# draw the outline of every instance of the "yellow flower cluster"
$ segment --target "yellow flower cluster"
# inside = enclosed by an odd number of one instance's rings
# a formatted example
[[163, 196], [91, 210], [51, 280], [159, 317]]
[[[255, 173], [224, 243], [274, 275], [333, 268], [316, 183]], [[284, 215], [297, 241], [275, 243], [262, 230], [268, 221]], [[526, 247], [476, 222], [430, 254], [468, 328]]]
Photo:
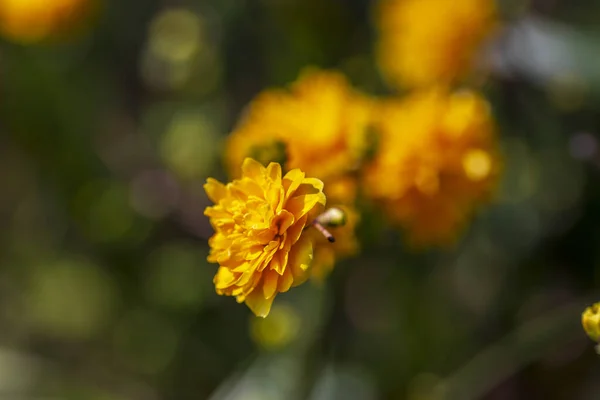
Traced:
[[[256, 315], [267, 316], [274, 296], [309, 277], [320, 283], [339, 260], [357, 253], [359, 246], [355, 233], [362, 216], [357, 208], [359, 198], [368, 200], [385, 212], [389, 222], [404, 229], [411, 244], [418, 246], [452, 244], [477, 208], [488, 200], [496, 185], [501, 165], [494, 123], [489, 105], [481, 95], [471, 90], [452, 90], [452, 85], [468, 71], [476, 50], [493, 26], [495, 11], [491, 0], [469, 0], [451, 3], [444, 0], [384, 0], [379, 18], [382, 35], [379, 50], [380, 66], [390, 84], [418, 88], [404, 97], [374, 98], [354, 89], [342, 73], [307, 67], [289, 87], [265, 90], [256, 96], [227, 140], [225, 163], [233, 182], [225, 186], [210, 180], [205, 186], [210, 198], [217, 204], [206, 211], [216, 232], [211, 241], [210, 261], [220, 265], [215, 281], [218, 293], [235, 296], [239, 302], [245, 301]], [[287, 194], [292, 183], [306, 179], [304, 173], [315, 178], [304, 184], [312, 187], [312, 197], [304, 190], [297, 194]], [[326, 202], [329, 209], [320, 214], [314, 211]], [[300, 197], [304, 203], [299, 211], [297, 202]]]
[[[276, 294], [311, 276], [318, 282], [324, 279], [340, 259], [356, 254], [360, 246], [354, 233], [361, 217], [355, 205], [360, 193], [387, 213], [389, 221], [405, 228], [411, 242], [416, 245], [450, 244], [477, 207], [488, 199], [496, 183], [500, 164], [493, 120], [488, 103], [476, 92], [464, 90], [456, 92], [440, 87], [418, 91], [403, 98], [374, 99], [356, 92], [341, 73], [312, 69], [303, 72], [287, 90], [275, 89], [264, 91], [249, 105], [242, 120], [228, 138], [226, 150], [226, 163], [233, 180], [227, 187], [210, 180], [205, 187], [209, 196], [217, 205], [206, 210], [216, 232], [210, 243], [212, 249], [209, 261], [220, 264], [215, 280], [218, 293], [235, 296], [240, 302], [245, 301], [255, 314], [265, 316]], [[288, 194], [289, 179], [306, 179], [304, 173], [319, 179], [311, 181], [319, 202], [312, 196], [299, 215], [286, 204]], [[292, 241], [278, 229], [280, 210], [288, 210], [291, 216], [282, 226], [293, 231]], [[305, 227], [314, 226], [313, 221], [322, 222], [335, 237], [335, 244], [318, 229], [309, 229], [300, 236]], [[306, 216], [317, 205], [324, 204], [326, 195], [329, 210], [323, 214]], [[335, 218], [339, 223], [319, 219], [334, 215], [333, 210], [342, 215]], [[378, 138], [373, 150], [369, 135], [374, 133]], [[281, 181], [279, 164], [289, 173]], [[238, 167], [245, 158], [241, 176]]]
[[494, 0], [463, 0], [459, 1], [437, 0], [382, 0], [377, 15], [380, 36], [377, 51], [380, 70], [387, 83], [394, 87], [420, 87], [436, 84], [449, 84], [461, 79], [470, 71], [476, 55], [484, 40], [490, 36], [496, 24], [496, 12]]
[[209, 177], [205, 187], [206, 193], [215, 205], [204, 210], [216, 233], [208, 240], [211, 249], [208, 260], [220, 264], [214, 280], [218, 294], [234, 296], [239, 303], [245, 302], [255, 315], [264, 317], [268, 315], [273, 301], [278, 292], [284, 292], [306, 280], [312, 256], [312, 242], [302, 233], [325, 203], [322, 181], [314, 178], [308, 178], [297, 168], [283, 175], [279, 164], [271, 163], [266, 168], [254, 160], [248, 158], [243, 162], [241, 178], [225, 185]]
[[261, 162], [277, 160], [285, 163], [287, 168], [300, 168], [308, 174], [318, 176], [325, 181], [332, 178], [336, 178], [358, 167], [362, 156], [366, 138], [366, 130], [370, 121], [370, 100], [352, 89], [344, 76], [336, 72], [308, 68], [301, 72], [297, 80], [287, 89], [275, 89], [263, 91], [250, 105], [245, 116], [229, 138], [227, 146], [227, 165], [231, 175], [235, 176], [239, 168], [239, 163], [244, 157], [252, 156]]
[[365, 168], [364, 181], [366, 193], [383, 207], [391, 218], [406, 228], [410, 240], [414, 245], [445, 244], [451, 243], [476, 206], [487, 199], [495, 185], [500, 165], [494, 127], [488, 103], [475, 92], [465, 90], [453, 93], [444, 89], [437, 88], [414, 93], [401, 100], [383, 100], [373, 123], [380, 134], [379, 150], [371, 163]]
[[85, 19], [96, 5], [96, 0], [0, 0], [0, 32], [5, 36], [13, 40], [24, 43], [32, 43], [52, 38], [56, 38], [78, 27]]
[[359, 248], [354, 232], [359, 219], [358, 213], [353, 209], [357, 191], [356, 172], [361, 164], [367, 144], [367, 133], [371, 118], [371, 99], [353, 89], [342, 73], [312, 68], [307, 68], [301, 72], [297, 80], [287, 89], [272, 89], [261, 92], [250, 105], [243, 118], [228, 139], [226, 149], [226, 164], [231, 177], [237, 177], [240, 163], [245, 157], [251, 157], [265, 164], [269, 162], [280, 162], [287, 169], [297, 168], [325, 182], [325, 193], [328, 199], [328, 206], [342, 206], [347, 213], [347, 224], [330, 229], [337, 240], [333, 245], [315, 230], [311, 231], [315, 244], [315, 251], [312, 270], [313, 276], [319, 280], [325, 277], [332, 268], [335, 260], [355, 254]]

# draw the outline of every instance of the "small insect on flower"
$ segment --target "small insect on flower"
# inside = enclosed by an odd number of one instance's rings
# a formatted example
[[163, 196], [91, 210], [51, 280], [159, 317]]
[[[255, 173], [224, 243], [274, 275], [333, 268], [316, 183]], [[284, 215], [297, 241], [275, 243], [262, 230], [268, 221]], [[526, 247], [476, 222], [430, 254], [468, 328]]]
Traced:
[[[584, 330], [590, 339], [596, 342], [600, 342], [600, 302], [598, 302], [586, 308], [582, 314], [582, 325]], [[596, 351], [600, 353], [600, 345], [596, 345]]]
[[220, 264], [214, 280], [217, 294], [235, 296], [238, 303], [245, 302], [255, 315], [265, 318], [269, 313], [276, 295], [304, 282], [308, 277], [313, 254], [313, 246], [310, 235], [303, 235], [304, 231], [319, 214], [326, 203], [322, 180], [305, 177], [305, 173], [295, 168], [283, 176], [279, 163], [270, 163], [267, 168], [251, 158], [247, 158], [243, 161], [241, 178], [225, 185], [209, 177], [204, 187], [207, 195], [216, 204], [206, 208], [205, 213], [216, 233], [209, 239], [210, 253], [207, 261]]

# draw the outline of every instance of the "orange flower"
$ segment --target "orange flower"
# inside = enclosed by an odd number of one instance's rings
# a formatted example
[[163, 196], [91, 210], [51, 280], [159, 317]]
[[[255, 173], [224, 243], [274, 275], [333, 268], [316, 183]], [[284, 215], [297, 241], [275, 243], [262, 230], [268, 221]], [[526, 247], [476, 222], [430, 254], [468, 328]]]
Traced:
[[0, 31], [6, 36], [19, 42], [30, 43], [36, 42], [53, 37], [57, 37], [79, 26], [96, 5], [96, 0], [0, 0]]
[[370, 101], [364, 96], [353, 90], [343, 75], [337, 72], [306, 68], [288, 90], [273, 89], [262, 92], [250, 105], [244, 118], [228, 139], [226, 151], [226, 163], [231, 176], [237, 175], [237, 167], [244, 157], [255, 157], [262, 161], [285, 161], [286, 169], [300, 168], [308, 174], [326, 180], [356, 169], [360, 163], [366, 146], [366, 133], [370, 118]]
[[302, 235], [305, 228], [325, 202], [322, 182], [314, 178], [308, 178], [298, 169], [290, 170], [283, 178], [280, 164], [272, 163], [266, 168], [253, 159], [248, 158], [243, 162], [241, 178], [224, 185], [210, 177], [204, 187], [209, 198], [216, 204], [204, 210], [216, 232], [208, 241], [211, 249], [207, 261], [220, 264], [214, 280], [218, 294], [234, 296], [239, 303], [244, 302], [258, 316], [264, 317], [268, 315], [273, 301], [278, 292], [284, 292], [306, 280], [312, 256], [312, 244], [307, 235]]
[[382, 101], [375, 125], [380, 135], [380, 142], [377, 154], [371, 164], [365, 169], [364, 180], [366, 193], [384, 207], [391, 219], [405, 228], [413, 244], [447, 244], [456, 239], [459, 229], [467, 220], [477, 206], [488, 199], [495, 185], [500, 167], [500, 163], [494, 127], [488, 103], [475, 92], [465, 91], [451, 93], [443, 89], [433, 89], [411, 95], [403, 100]]
[[380, 33], [380, 38], [377, 51], [380, 70], [387, 82], [394, 87], [416, 87], [434, 84], [448, 84], [464, 77], [470, 70], [476, 54], [485, 39], [489, 37], [496, 23], [496, 12], [493, 0], [462, 0], [458, 1], [438, 0], [382, 0], [378, 14], [378, 26]]

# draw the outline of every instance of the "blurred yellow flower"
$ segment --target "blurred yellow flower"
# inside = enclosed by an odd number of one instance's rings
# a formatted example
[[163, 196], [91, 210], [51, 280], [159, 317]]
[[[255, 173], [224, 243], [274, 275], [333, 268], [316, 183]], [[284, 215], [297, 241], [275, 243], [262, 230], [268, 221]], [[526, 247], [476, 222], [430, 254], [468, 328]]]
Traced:
[[598, 342], [600, 341], [600, 301], [586, 308], [582, 315], [582, 324], [583, 328], [586, 333], [593, 341]]
[[241, 178], [225, 185], [211, 178], [204, 185], [207, 195], [215, 204], [204, 211], [216, 233], [209, 239], [210, 251], [207, 261], [220, 264], [214, 280], [218, 294], [234, 296], [239, 303], [244, 302], [257, 316], [264, 317], [268, 315], [273, 301], [278, 292], [284, 292], [306, 280], [312, 256], [312, 243], [307, 235], [302, 235], [304, 229], [324, 204], [326, 200], [323, 190], [323, 184], [319, 179], [305, 177], [304, 173], [298, 169], [290, 170], [283, 178], [280, 164], [272, 163], [265, 167], [253, 159], [248, 158], [243, 161]]
[[494, 0], [462, 0], [458, 1], [438, 0], [382, 0], [378, 10], [377, 19], [380, 36], [377, 50], [379, 67], [384, 79], [393, 87], [418, 87], [438, 83], [449, 84], [461, 78], [470, 70], [477, 52], [483, 42], [492, 32], [496, 24], [496, 12]]
[[413, 245], [450, 244], [458, 237], [459, 230], [478, 205], [488, 200], [495, 186], [500, 168], [499, 150], [489, 104], [476, 92], [464, 90], [452, 93], [442, 88], [435, 88], [415, 93], [402, 100], [382, 100], [374, 123], [380, 142], [376, 156], [365, 169], [364, 180], [366, 194], [381, 204], [391, 218], [405, 228]]
[[324, 180], [341, 175], [358, 167], [366, 147], [366, 133], [370, 118], [370, 99], [352, 89], [344, 76], [337, 72], [306, 68], [288, 90], [278, 89], [267, 90], [259, 94], [252, 102], [237, 128], [229, 135], [226, 152], [226, 164], [231, 175], [236, 177], [238, 164], [246, 157], [252, 157], [263, 162], [276, 161], [285, 164], [287, 169], [300, 168], [308, 174]]
[[96, 0], [0, 0], [0, 30], [2, 34], [13, 40], [24, 43], [32, 43], [51, 38], [56, 38], [81, 26], [81, 24], [97, 4]]

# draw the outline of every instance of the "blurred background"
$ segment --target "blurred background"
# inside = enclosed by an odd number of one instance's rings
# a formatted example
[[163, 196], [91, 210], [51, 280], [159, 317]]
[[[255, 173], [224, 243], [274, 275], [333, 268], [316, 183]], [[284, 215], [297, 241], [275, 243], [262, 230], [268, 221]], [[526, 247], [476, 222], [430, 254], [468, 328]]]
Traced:
[[217, 266], [206, 263], [211, 228], [202, 212], [209, 203], [201, 186], [209, 175], [226, 181], [222, 160], [223, 140], [234, 127], [245, 105], [262, 89], [291, 83], [306, 64], [342, 70], [354, 86], [373, 95], [387, 95], [373, 55], [377, 36], [371, 0], [181, 0], [177, 1], [1, 0], [3, 32], [0, 53], [0, 399], [162, 400], [393, 399], [425, 400], [458, 399], [600, 399], [600, 361], [579, 323], [582, 310], [591, 302], [600, 300], [600, 169], [598, 134], [600, 127], [600, 3], [589, 0], [508, 0], [498, 2], [504, 28], [484, 53], [489, 75], [482, 89], [493, 106], [505, 162], [500, 190], [493, 204], [483, 210], [454, 250], [417, 252], [400, 247], [395, 233], [371, 233], [368, 219], [358, 230], [364, 246], [361, 255], [338, 264], [325, 286], [306, 284], [278, 297], [269, 319], [258, 319], [231, 298], [216, 295], [212, 281]]

